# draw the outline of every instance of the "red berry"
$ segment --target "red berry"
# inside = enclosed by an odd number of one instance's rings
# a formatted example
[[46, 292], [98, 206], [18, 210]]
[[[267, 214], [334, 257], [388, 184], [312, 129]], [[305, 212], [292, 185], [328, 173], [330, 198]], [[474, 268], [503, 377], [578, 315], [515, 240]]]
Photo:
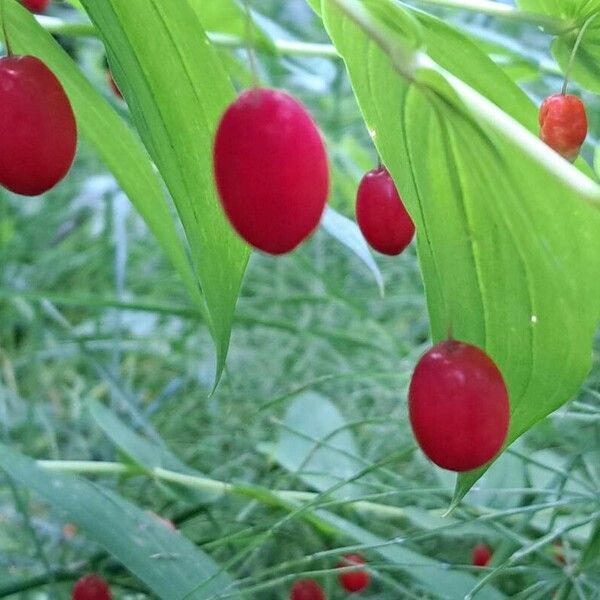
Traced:
[[[369, 573], [365, 570], [357, 570], [353, 571], [347, 571], [339, 575], [339, 581], [341, 586], [348, 592], [353, 593], [362, 591], [369, 585], [370, 579]], [[357, 554], [349, 554], [343, 557], [342, 561], [338, 564], [338, 568], [349, 567], [353, 565], [364, 565], [365, 561], [361, 555]]]
[[484, 567], [488, 565], [491, 560], [492, 556], [492, 552], [490, 548], [485, 544], [479, 544], [474, 547], [472, 554], [472, 565], [479, 567]]
[[440, 467], [455, 471], [468, 471], [482, 466], [495, 457], [502, 447], [507, 435], [510, 417], [510, 410], [508, 392], [501, 373], [488, 355], [476, 346], [457, 341], [449, 340], [434, 346], [419, 361], [413, 374], [409, 391], [409, 409], [410, 419], [415, 436], [424, 453]]
[[363, 177], [358, 190], [356, 208], [356, 213], [358, 224], [365, 238], [372, 248], [383, 254], [392, 256], [400, 254], [411, 242], [415, 233], [415, 226], [400, 197], [393, 180], [386, 168], [382, 166], [369, 172]]
[[37, 12], [37, 13], [45, 11], [49, 4], [50, 4], [50, 0], [21, 0], [22, 4], [29, 10], [33, 12]]
[[305, 580], [300, 580], [295, 583], [291, 590], [290, 596], [290, 600], [326, 600], [326, 596], [321, 586], [314, 580], [307, 579]]
[[253, 89], [243, 93], [224, 113], [217, 131], [214, 150], [214, 170], [221, 202], [231, 223], [241, 237], [254, 247], [272, 254], [281, 254], [291, 251], [308, 237], [318, 225], [325, 207], [329, 189], [329, 168], [325, 147], [318, 128], [302, 104], [285, 92], [269, 89]]
[[566, 561], [563, 543], [559, 539], [553, 543], [554, 555], [555, 558], [560, 564], [565, 565]]
[[123, 100], [123, 96], [117, 84], [116, 83], [112, 74], [110, 71], [107, 71], [106, 75], [108, 83], [111, 89], [111, 90], [116, 97]]
[[585, 106], [577, 96], [557, 94], [546, 99], [541, 106], [539, 118], [541, 129], [540, 137], [547, 144], [566, 159], [572, 161], [576, 159], [587, 135], [588, 129], [588, 123]]
[[104, 579], [97, 575], [87, 575], [79, 579], [75, 584], [72, 591], [72, 600], [112, 600], [112, 597], [109, 585]]
[[45, 64], [34, 56], [9, 56], [0, 58], [0, 154], [0, 184], [16, 193], [29, 196], [38, 195], [54, 187], [67, 173], [74, 159], [77, 141], [77, 128], [71, 104], [60, 82]]

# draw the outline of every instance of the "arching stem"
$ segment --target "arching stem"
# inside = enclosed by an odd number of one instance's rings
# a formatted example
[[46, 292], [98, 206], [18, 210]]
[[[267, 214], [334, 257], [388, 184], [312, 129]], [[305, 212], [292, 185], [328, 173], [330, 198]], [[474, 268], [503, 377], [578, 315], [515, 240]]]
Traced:
[[571, 72], [572, 70], [577, 53], [587, 30], [592, 23], [600, 13], [596, 13], [589, 17], [581, 28], [579, 32], [571, 53], [568, 65], [565, 71], [565, 76], [561, 92], [562, 96], [566, 94]]
[[260, 87], [258, 72], [258, 67], [256, 57], [254, 50], [254, 30], [251, 9], [250, 10], [249, 0], [244, 0], [244, 5], [246, 13], [246, 48], [250, 65], [251, 73], [252, 73], [253, 85], [255, 88]]

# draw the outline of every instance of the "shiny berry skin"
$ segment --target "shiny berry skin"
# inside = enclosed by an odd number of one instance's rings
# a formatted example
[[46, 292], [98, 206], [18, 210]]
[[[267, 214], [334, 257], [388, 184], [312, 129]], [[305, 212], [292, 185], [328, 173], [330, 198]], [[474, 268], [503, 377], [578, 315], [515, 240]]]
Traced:
[[29, 10], [33, 12], [39, 13], [45, 11], [50, 4], [50, 0], [21, 0], [21, 3]]
[[[353, 571], [347, 571], [339, 575], [339, 580], [340, 584], [347, 592], [354, 593], [363, 591], [369, 585], [370, 579], [370, 574], [365, 570], [357, 570]], [[338, 568], [349, 567], [353, 565], [365, 565], [365, 560], [361, 555], [355, 554], [349, 554], [343, 557], [342, 561], [338, 564]]]
[[72, 600], [112, 600], [112, 595], [108, 584], [104, 579], [97, 575], [87, 575], [79, 579], [74, 585], [71, 596]]
[[307, 238], [318, 225], [324, 210], [329, 191], [329, 166], [325, 147], [319, 130], [304, 106], [286, 92], [270, 89], [253, 89], [243, 93], [225, 112], [218, 127], [214, 149], [214, 171], [220, 198], [225, 212], [235, 230], [250, 245], [265, 252], [276, 255], [291, 251]]
[[117, 84], [116, 83], [112, 74], [110, 71], [107, 71], [106, 76], [109, 86], [111, 90], [116, 97], [123, 100], [123, 96]]
[[412, 377], [409, 390], [409, 415], [414, 434], [423, 452], [436, 464], [442, 468], [458, 472], [467, 471], [483, 466], [495, 457], [501, 449], [506, 438], [509, 426], [510, 416], [509, 396], [501, 373], [491, 358], [478, 347], [455, 340], [450, 340], [438, 344], [432, 348], [419, 360]]
[[18, 194], [29, 196], [39, 195], [55, 186], [67, 173], [74, 159], [77, 142], [77, 126], [71, 105], [60, 82], [45, 64], [34, 56], [9, 56], [0, 58], [0, 154], [0, 185]]
[[479, 544], [474, 547], [472, 554], [472, 566], [483, 567], [487, 566], [490, 562], [492, 557], [492, 552], [490, 548], [485, 544]]
[[400, 254], [411, 242], [415, 233], [415, 226], [401, 199], [391, 176], [385, 167], [382, 166], [367, 173], [363, 178], [358, 189], [356, 207], [356, 216], [359, 227], [363, 235], [371, 247], [382, 254], [393, 256]]
[[290, 594], [290, 600], [326, 600], [326, 596], [321, 586], [316, 581], [309, 579], [297, 581], [292, 588]]
[[587, 135], [588, 129], [588, 121], [584, 104], [577, 96], [557, 94], [547, 98], [543, 103], [540, 110], [539, 120], [541, 128], [540, 136], [543, 141], [566, 159], [572, 161], [576, 159]]

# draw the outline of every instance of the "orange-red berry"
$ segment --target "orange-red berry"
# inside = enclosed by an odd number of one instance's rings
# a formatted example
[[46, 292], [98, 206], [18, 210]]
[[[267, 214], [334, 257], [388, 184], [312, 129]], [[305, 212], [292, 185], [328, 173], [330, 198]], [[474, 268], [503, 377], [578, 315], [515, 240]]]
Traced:
[[577, 157], [587, 135], [588, 129], [588, 121], [584, 104], [578, 96], [555, 94], [544, 101], [540, 109], [539, 120], [541, 129], [540, 136], [543, 141], [569, 161], [574, 161]]
[[60, 82], [49, 68], [39, 59], [33, 56], [7, 56], [0, 59], [0, 185], [18, 194], [30, 196], [38, 195], [54, 187], [68, 172], [74, 159], [77, 142], [77, 126], [70, 102]]
[[101, 577], [92, 573], [81, 578], [75, 583], [72, 592], [72, 600], [112, 600], [112, 595], [108, 583]]
[[412, 377], [409, 392], [409, 415], [414, 434], [423, 452], [438, 466], [453, 471], [468, 471], [482, 466], [494, 458], [503, 446], [509, 428], [510, 410], [508, 391], [501, 373], [491, 358], [478, 347], [455, 340], [449, 340], [436, 345], [419, 360]]
[[290, 600], [327, 600], [325, 593], [321, 586], [316, 581], [309, 579], [297, 581], [293, 586], [290, 593]]
[[359, 227], [363, 235], [371, 247], [382, 254], [393, 256], [401, 253], [411, 242], [415, 233], [415, 226], [399, 195], [393, 179], [385, 167], [382, 166], [367, 173], [363, 178], [358, 189], [356, 207], [356, 216]]
[[21, 0], [22, 4], [31, 11], [38, 13], [45, 11], [50, 4], [50, 0]]
[[250, 245], [265, 252], [276, 255], [289, 252], [310, 236], [320, 222], [329, 192], [329, 165], [322, 137], [314, 121], [301, 103], [285, 92], [271, 89], [253, 89], [243, 93], [225, 112], [218, 127], [214, 149], [214, 172], [221, 202], [229, 221], [241, 237]]
[[[369, 573], [364, 568], [351, 571], [346, 571], [339, 574], [339, 580], [340, 584], [347, 592], [354, 593], [363, 591], [369, 585], [370, 579]], [[338, 568], [342, 568], [357, 565], [365, 565], [365, 560], [360, 554], [349, 554], [343, 557], [342, 561], [338, 564]]]
[[492, 556], [492, 552], [490, 548], [485, 544], [482, 543], [477, 545], [473, 548], [472, 555], [472, 565], [479, 567], [484, 567], [488, 565], [491, 560]]

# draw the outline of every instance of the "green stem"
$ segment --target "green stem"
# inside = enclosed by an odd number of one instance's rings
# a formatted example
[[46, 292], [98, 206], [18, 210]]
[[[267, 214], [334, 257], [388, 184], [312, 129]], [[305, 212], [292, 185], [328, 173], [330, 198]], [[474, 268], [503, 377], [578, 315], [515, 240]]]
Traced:
[[[278, 52], [288, 55], [314, 57], [339, 58], [339, 54], [333, 46], [329, 44], [309, 43], [284, 40], [274, 40], [273, 43]], [[57, 18], [41, 15], [36, 17], [41, 26], [48, 32], [55, 35], [62, 35], [76, 37], [100, 37], [97, 29], [90, 23], [70, 23]], [[215, 32], [208, 32], [209, 39], [216, 45], [228, 48], [246, 48], [248, 44], [247, 40], [235, 35]]]
[[600, 13], [595, 13], [585, 21], [579, 32], [571, 53], [568, 65], [565, 71], [564, 80], [561, 93], [564, 95], [566, 94], [571, 72], [580, 46], [585, 36], [587, 30], [593, 21], [597, 18]]
[[545, 31], [554, 35], [560, 35], [571, 31], [577, 27], [577, 23], [573, 20], [563, 20], [545, 15], [520, 10], [513, 6], [502, 4], [488, 0], [413, 0], [413, 2], [434, 6], [449, 8], [466, 10], [521, 23], [542, 27]]
[[[261, 500], [262, 495], [256, 491], [260, 489], [249, 486], [232, 484], [209, 478], [190, 475], [162, 468], [156, 467], [146, 473], [160, 481], [178, 484], [190, 488], [212, 493], [227, 494]], [[41, 460], [36, 463], [42, 468], [49, 471], [91, 475], [133, 475], [140, 474], [140, 470], [121, 463], [88, 461], [63, 461]], [[358, 512], [374, 514], [387, 519], [392, 518], [402, 519], [406, 516], [404, 510], [388, 505], [365, 501], [357, 501], [349, 505]], [[312, 502], [320, 496], [316, 493], [286, 490], [268, 491], [274, 497], [285, 502]]]

